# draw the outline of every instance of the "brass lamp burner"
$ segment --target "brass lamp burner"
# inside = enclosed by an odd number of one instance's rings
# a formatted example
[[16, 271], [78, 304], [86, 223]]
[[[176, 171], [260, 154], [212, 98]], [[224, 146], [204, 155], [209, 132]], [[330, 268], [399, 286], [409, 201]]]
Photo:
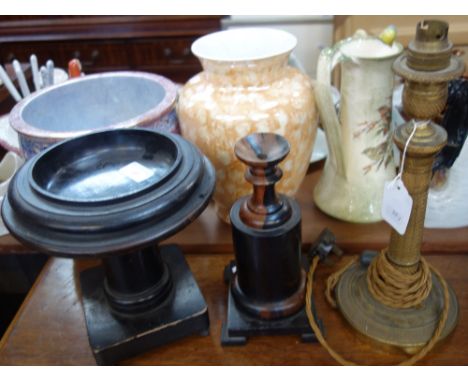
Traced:
[[[405, 308], [395, 308], [378, 301], [370, 292], [367, 281], [368, 267], [358, 263], [347, 269], [341, 277], [335, 291], [338, 307], [349, 323], [360, 333], [382, 343], [399, 347], [409, 353], [414, 353], [427, 343], [432, 337], [439, 322], [444, 306], [444, 287], [432, 271], [432, 287], [427, 297], [415, 307]], [[402, 180], [413, 200], [411, 215], [406, 231], [403, 235], [392, 229], [389, 247], [385, 257], [400, 273], [411, 274], [420, 264], [421, 255], [420, 251], [431, 170], [434, 157], [446, 143], [447, 135], [444, 129], [431, 121], [418, 127], [407, 149]], [[452, 289], [448, 286], [449, 306], [447, 320], [438, 340], [443, 339], [455, 328], [458, 314], [458, 305], [456, 297]], [[414, 123], [410, 122], [396, 129], [394, 140], [401, 151], [403, 149], [414, 127]]]
[[448, 81], [460, 76], [464, 70], [464, 63], [460, 57], [452, 55], [452, 44], [448, 39], [448, 23], [438, 20], [423, 20], [417, 24], [415, 39], [409, 43], [407, 52], [396, 59], [393, 65], [394, 72], [403, 78], [405, 82], [403, 93], [403, 111], [407, 118], [428, 119], [433, 119], [441, 113], [446, 105], [448, 93]]

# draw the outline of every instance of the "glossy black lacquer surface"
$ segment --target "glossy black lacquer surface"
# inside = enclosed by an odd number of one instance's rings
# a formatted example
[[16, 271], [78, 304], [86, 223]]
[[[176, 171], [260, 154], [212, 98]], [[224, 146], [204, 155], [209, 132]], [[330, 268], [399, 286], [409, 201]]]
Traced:
[[177, 168], [181, 161], [181, 157], [177, 143], [165, 136], [152, 134], [149, 136], [140, 130], [132, 130], [124, 135], [120, 134], [107, 134], [95, 136], [92, 141], [85, 139], [73, 146], [81, 145], [85, 146], [77, 150], [70, 150], [70, 145], [60, 146], [35, 160], [31, 167], [31, 186], [38, 192], [54, 200], [73, 201], [85, 203], [110, 201], [132, 196], [159, 184]]
[[[2, 207], [2, 216], [11, 233], [22, 242], [44, 252], [58, 256], [103, 255], [123, 253], [139, 249], [170, 236], [195, 219], [208, 203], [214, 188], [215, 177], [213, 167], [197, 148], [180, 136], [151, 131], [146, 129], [118, 129], [91, 134], [60, 143], [39, 154], [20, 169], [10, 183], [8, 194]], [[152, 175], [140, 181], [121, 169], [134, 163], [145, 168]]]
[[199, 334], [207, 334], [209, 327], [209, 320], [206, 302], [178, 246], [161, 246], [161, 261], [166, 265], [171, 276], [173, 286], [169, 295], [165, 295], [164, 301], [157, 302], [158, 305], [145, 312], [131, 315], [127, 314], [123, 317], [114, 313], [109, 307], [109, 299], [103, 281], [108, 275], [108, 271], [104, 273], [102, 268], [93, 268], [83, 271], [80, 276], [83, 301], [83, 305], [90, 344], [98, 365], [114, 364], [121, 360], [159, 346], [190, 335]]
[[155, 132], [148, 129], [119, 129], [91, 134], [60, 143], [39, 154], [20, 169], [12, 180], [2, 207], [2, 218], [12, 234], [27, 245], [56, 256], [104, 256], [102, 266], [81, 272], [80, 280], [83, 303], [90, 344], [98, 364], [109, 364], [188, 335], [207, 332], [209, 325], [206, 303], [184, 259], [182, 252], [175, 246], [158, 247], [157, 242], [180, 230], [196, 218], [208, 203], [214, 189], [215, 179], [213, 167], [197, 148], [180, 136]]

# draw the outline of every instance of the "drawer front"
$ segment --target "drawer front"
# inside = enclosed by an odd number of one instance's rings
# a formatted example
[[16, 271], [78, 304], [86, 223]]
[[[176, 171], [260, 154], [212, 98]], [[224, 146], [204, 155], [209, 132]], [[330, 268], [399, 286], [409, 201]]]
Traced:
[[141, 71], [154, 73], [166, 77], [174, 82], [182, 85], [189, 80], [189, 79], [202, 70], [200, 66], [179, 66], [175, 67], [161, 66], [147, 65], [149, 66], [140, 66], [137, 70]]
[[0, 59], [4, 62], [11, 62], [14, 58], [22, 62], [29, 62], [30, 55], [35, 53], [38, 58], [39, 65], [44, 65], [48, 59], [52, 59], [57, 67], [67, 68], [69, 60], [77, 58], [81, 61], [84, 73], [108, 70], [125, 69], [129, 69], [130, 66], [125, 44], [121, 43], [108, 43], [90, 42], [92, 43], [71, 41], [69, 42], [54, 42], [24, 43], [4, 44], [0, 45]]
[[175, 38], [144, 40], [134, 40], [131, 45], [130, 49], [132, 62], [134, 67], [141, 67], [156, 66], [160, 67], [189, 66], [199, 66], [199, 61], [191, 52], [191, 46], [196, 37], [186, 38]]
[[86, 42], [80, 41], [75, 41], [12, 43], [0, 44], [0, 61], [8, 63], [17, 58], [20, 62], [28, 62], [31, 54], [36, 54], [40, 65], [44, 65], [48, 59], [52, 59], [57, 67], [67, 68], [68, 62], [73, 58], [78, 58], [82, 63], [84, 73], [88, 74], [116, 70], [136, 70], [156, 73], [167, 77], [175, 82], [184, 83], [191, 77], [202, 70], [200, 63], [190, 50], [192, 44], [196, 37], [185, 37], [183, 38], [169, 38], [105, 41], [107, 42], [93, 41]]

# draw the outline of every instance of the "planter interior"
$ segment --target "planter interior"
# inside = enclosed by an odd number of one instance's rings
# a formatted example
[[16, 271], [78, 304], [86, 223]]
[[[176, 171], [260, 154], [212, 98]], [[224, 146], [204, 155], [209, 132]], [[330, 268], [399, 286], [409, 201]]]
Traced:
[[34, 93], [20, 101], [10, 113], [10, 126], [19, 134], [19, 141], [23, 155], [29, 158], [53, 144], [61, 140], [108, 129], [141, 127], [165, 131], [178, 132], [178, 125], [174, 107], [177, 95], [177, 86], [165, 77], [150, 73], [123, 71], [83, 76], [55, 85]]
[[[57, 132], [66, 130], [73, 131], [91, 130], [120, 123], [137, 117], [148, 112], [163, 101], [166, 95], [164, 87], [159, 83], [144, 77], [124, 76], [117, 76], [113, 77], [95, 77], [90, 80], [73, 82], [68, 86], [60, 86], [54, 91], [45, 92], [42, 96], [35, 98], [24, 107], [22, 117], [26, 123], [42, 130]], [[53, 106], [54, 113], [47, 112]]]

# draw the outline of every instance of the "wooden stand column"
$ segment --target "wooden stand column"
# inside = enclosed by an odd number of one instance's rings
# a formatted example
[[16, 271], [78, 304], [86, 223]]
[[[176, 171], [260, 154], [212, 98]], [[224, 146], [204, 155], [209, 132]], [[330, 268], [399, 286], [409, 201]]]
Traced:
[[304, 311], [305, 285], [306, 274], [302, 266], [301, 245], [301, 215], [299, 206], [295, 201], [283, 195], [277, 195], [273, 186], [282, 177], [282, 171], [276, 166], [289, 154], [289, 144], [284, 138], [275, 134], [260, 133], [247, 136], [235, 145], [235, 155], [248, 166], [245, 177], [254, 187], [253, 194], [240, 199], [233, 205], [230, 215], [236, 263], [230, 282], [227, 323], [223, 327], [222, 341], [223, 345], [244, 344], [247, 336], [260, 334], [295, 333], [302, 335], [304, 339], [313, 339], [314, 336], [308, 324]]

